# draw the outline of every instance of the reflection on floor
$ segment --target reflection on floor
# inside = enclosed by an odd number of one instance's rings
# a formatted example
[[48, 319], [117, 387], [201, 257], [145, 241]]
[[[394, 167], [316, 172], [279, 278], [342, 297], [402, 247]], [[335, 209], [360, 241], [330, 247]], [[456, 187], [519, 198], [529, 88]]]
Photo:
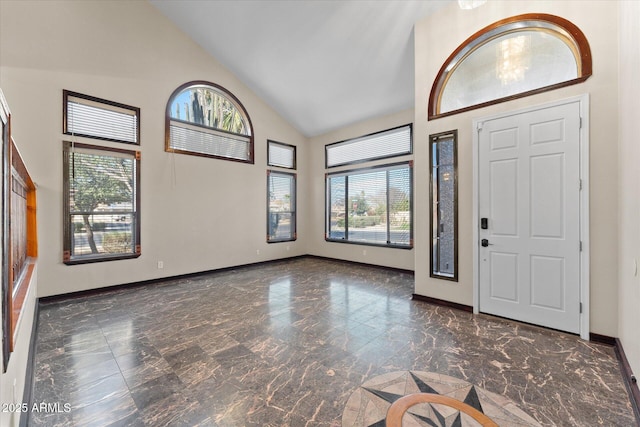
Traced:
[[543, 425], [589, 426], [600, 425], [629, 427], [635, 421], [612, 347], [582, 341], [578, 337], [411, 300], [414, 276], [393, 271], [313, 258], [302, 258], [114, 291], [95, 296], [43, 305], [40, 310], [33, 395], [33, 402], [60, 403], [58, 411], [30, 413], [30, 425], [39, 426], [163, 426], [340, 426], [348, 399], [363, 383], [377, 376], [397, 371], [425, 371], [454, 377], [513, 401], [523, 411]]

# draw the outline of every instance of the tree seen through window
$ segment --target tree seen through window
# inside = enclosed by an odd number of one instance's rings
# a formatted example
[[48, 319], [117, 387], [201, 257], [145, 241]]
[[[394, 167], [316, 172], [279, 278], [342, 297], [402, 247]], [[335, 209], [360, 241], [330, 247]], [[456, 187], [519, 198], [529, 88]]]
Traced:
[[65, 174], [65, 183], [68, 196], [68, 234], [67, 243], [70, 261], [99, 256], [107, 257], [136, 254], [137, 206], [136, 194], [137, 190], [137, 161], [135, 153], [103, 151], [98, 149], [74, 148], [67, 144], [65, 151], [67, 159]]

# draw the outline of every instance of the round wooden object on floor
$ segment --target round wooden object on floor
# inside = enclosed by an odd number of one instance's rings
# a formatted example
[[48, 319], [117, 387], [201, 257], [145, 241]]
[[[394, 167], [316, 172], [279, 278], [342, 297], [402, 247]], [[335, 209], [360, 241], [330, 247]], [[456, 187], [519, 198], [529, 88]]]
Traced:
[[441, 395], [429, 393], [415, 393], [404, 396], [396, 401], [389, 407], [386, 418], [386, 427], [402, 427], [402, 418], [409, 408], [415, 405], [423, 403], [432, 403], [446, 405], [466, 414], [485, 427], [498, 427], [497, 424], [484, 414], [471, 406], [453, 398]]

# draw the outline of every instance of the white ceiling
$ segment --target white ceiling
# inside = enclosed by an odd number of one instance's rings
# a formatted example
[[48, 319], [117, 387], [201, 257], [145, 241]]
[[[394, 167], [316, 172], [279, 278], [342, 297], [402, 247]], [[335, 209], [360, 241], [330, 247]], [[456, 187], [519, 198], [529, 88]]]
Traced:
[[306, 136], [315, 136], [366, 119], [404, 110], [413, 106], [414, 86], [413, 26], [416, 21], [455, 0], [412, 1], [408, 0], [288, 0], [237, 1], [219, 0], [149, 0], [153, 5], [220, 62]]

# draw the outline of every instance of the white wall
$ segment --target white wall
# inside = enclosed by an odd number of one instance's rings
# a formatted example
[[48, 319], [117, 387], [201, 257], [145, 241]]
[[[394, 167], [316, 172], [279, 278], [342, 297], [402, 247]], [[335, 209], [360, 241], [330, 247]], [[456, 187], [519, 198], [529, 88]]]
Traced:
[[640, 51], [637, 44], [640, 39], [640, 1], [625, 1], [620, 4], [619, 20], [620, 36], [619, 126], [620, 130], [619, 139], [619, 222], [618, 226], [619, 252], [618, 268], [619, 272], [619, 336], [632, 369], [636, 375], [640, 374], [640, 311], [640, 281], [638, 272], [640, 259], [640, 166], [640, 123], [637, 118], [640, 107], [640, 85], [637, 72], [640, 68]]
[[[413, 109], [386, 116], [371, 119], [317, 137], [309, 138], [309, 180], [310, 184], [309, 193], [309, 209], [308, 226], [305, 230], [309, 240], [309, 253], [314, 255], [409, 270], [414, 270], [414, 250], [370, 246], [331, 242], [327, 242], [324, 237], [325, 225], [325, 172], [357, 169], [364, 166], [359, 164], [333, 168], [329, 170], [325, 170], [325, 145], [412, 123], [414, 118]], [[372, 165], [413, 160], [413, 155], [369, 163], [365, 165]]]
[[[306, 139], [214, 59], [177, 29], [148, 2], [2, 1], [0, 5], [0, 83], [13, 114], [13, 135], [37, 186], [39, 246], [40, 297], [299, 255], [308, 253], [304, 234], [300, 233], [297, 242], [266, 244], [266, 139], [272, 139], [297, 146], [300, 160], [307, 156]], [[67, 89], [141, 108], [141, 231], [142, 255], [138, 259], [69, 266], [62, 264], [62, 141], [71, 137], [62, 135], [62, 89]], [[255, 133], [255, 165], [226, 161], [164, 152], [164, 121], [166, 104], [170, 95], [179, 85], [192, 80], [207, 80], [223, 86], [240, 100], [250, 115]], [[298, 226], [305, 229], [307, 175], [302, 160], [298, 172]], [[77, 138], [78, 142], [129, 148], [124, 144]], [[157, 261], [164, 261], [164, 270], [157, 269]]]
[[[416, 221], [416, 293], [468, 305], [473, 305], [472, 231], [474, 226], [472, 222], [472, 119], [586, 93], [591, 97], [590, 169], [591, 201], [590, 215], [591, 259], [590, 271], [591, 279], [590, 332], [611, 336], [618, 336], [618, 295], [617, 282], [618, 274], [617, 215], [618, 206], [616, 170], [618, 166], [617, 145], [617, 94], [618, 82], [617, 23], [617, 4], [609, 1], [505, 1], [493, 0], [474, 10], [461, 10], [454, 4], [417, 23], [415, 30], [415, 53], [416, 75], [415, 102], [415, 128], [414, 132], [416, 172], [415, 191], [417, 195], [416, 214], [417, 218], [427, 218], [429, 213], [428, 188], [428, 135], [455, 129], [459, 130], [459, 283], [429, 278], [429, 238], [428, 221]], [[465, 40], [475, 32], [501, 19], [521, 14], [534, 12], [554, 14], [569, 20], [581, 29], [590, 43], [593, 61], [593, 75], [584, 83], [549, 92], [427, 122], [427, 104], [431, 87], [440, 68], [449, 55]]]

